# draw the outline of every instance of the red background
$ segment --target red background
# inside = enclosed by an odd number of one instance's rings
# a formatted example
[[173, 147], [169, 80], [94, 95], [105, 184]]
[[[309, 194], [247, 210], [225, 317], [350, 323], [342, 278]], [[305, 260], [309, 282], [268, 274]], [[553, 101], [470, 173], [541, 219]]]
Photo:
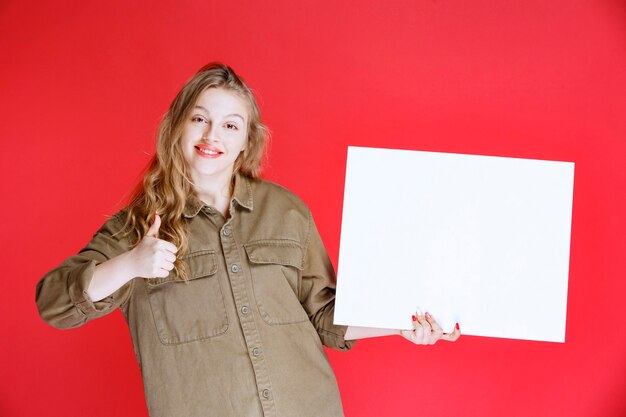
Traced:
[[[147, 416], [140, 377], [125, 322], [119, 312], [75, 330], [62, 332], [45, 325], [38, 316], [34, 302], [35, 283], [48, 270], [81, 248], [108, 215], [119, 209], [154, 148], [154, 136], [159, 119], [182, 84], [202, 65], [213, 60], [225, 61], [246, 78], [256, 92], [273, 139], [266, 177], [292, 189], [310, 205], [333, 262], [338, 254], [346, 148], [353, 145], [572, 161], [576, 163], [566, 343], [557, 344], [464, 336], [455, 345], [442, 342], [433, 347], [416, 347], [398, 337], [363, 340], [350, 353], [328, 352], [337, 375], [347, 417], [388, 416], [626, 416], [626, 336], [623, 309], [626, 286], [624, 244], [626, 97], [626, 2], [600, 0], [502, 1], [425, 0], [382, 2], [305, 1], [239, 2], [181, 1], [157, 4], [151, 1], [117, 2], [90, 1], [24, 2], [0, 1], [0, 95], [2, 263], [5, 271], [1, 279], [0, 408], [1, 416]], [[393, 215], [395, 206], [371, 217]]]

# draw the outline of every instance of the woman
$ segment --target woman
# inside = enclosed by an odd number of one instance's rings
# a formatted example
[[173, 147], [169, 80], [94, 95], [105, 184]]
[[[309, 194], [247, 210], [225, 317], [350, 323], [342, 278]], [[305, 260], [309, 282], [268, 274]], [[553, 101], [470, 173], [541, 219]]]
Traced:
[[220, 64], [208, 64], [188, 81], [173, 101], [160, 126], [156, 154], [129, 205], [106, 222], [82, 251], [48, 273], [37, 285], [37, 304], [42, 318], [57, 328], [73, 328], [120, 308], [129, 325], [135, 353], [141, 369], [150, 416], [343, 416], [336, 382], [322, 345], [347, 351], [359, 337], [398, 333], [418, 344], [433, 343], [442, 338], [453, 342], [460, 334], [458, 329], [446, 335], [429, 315], [414, 317], [415, 330], [407, 331], [355, 328], [333, 325], [335, 275], [309, 210], [295, 195], [280, 186], [257, 179], [267, 134], [252, 92], [230, 68]]

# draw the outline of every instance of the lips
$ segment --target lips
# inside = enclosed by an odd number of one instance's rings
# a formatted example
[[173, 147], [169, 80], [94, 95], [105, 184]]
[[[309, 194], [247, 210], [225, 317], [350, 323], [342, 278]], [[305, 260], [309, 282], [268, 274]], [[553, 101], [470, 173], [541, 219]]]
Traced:
[[196, 153], [200, 156], [204, 158], [216, 158], [222, 155], [224, 153], [219, 148], [212, 146], [203, 144], [199, 144], [194, 146]]

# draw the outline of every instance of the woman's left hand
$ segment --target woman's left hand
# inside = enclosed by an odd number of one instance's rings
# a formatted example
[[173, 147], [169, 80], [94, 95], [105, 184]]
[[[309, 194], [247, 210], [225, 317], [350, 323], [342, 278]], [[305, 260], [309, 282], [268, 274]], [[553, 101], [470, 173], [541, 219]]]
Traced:
[[456, 341], [460, 337], [461, 333], [458, 323], [457, 323], [452, 333], [445, 333], [433, 317], [432, 315], [427, 312], [423, 315], [418, 311], [413, 317], [414, 330], [401, 330], [400, 332], [403, 337], [415, 344], [430, 345], [434, 344], [440, 339], [452, 342]]

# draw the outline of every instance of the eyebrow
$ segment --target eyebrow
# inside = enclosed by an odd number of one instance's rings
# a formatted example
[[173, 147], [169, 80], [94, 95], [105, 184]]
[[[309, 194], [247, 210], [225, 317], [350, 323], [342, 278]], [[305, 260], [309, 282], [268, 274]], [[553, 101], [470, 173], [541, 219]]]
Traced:
[[[235, 113], [234, 113], [224, 116], [227, 117], [238, 117], [244, 122], [245, 122], [245, 118], [239, 114]], [[210, 114], [210, 113], [207, 109], [202, 106], [196, 105], [194, 108], [203, 110], [205, 113]]]

